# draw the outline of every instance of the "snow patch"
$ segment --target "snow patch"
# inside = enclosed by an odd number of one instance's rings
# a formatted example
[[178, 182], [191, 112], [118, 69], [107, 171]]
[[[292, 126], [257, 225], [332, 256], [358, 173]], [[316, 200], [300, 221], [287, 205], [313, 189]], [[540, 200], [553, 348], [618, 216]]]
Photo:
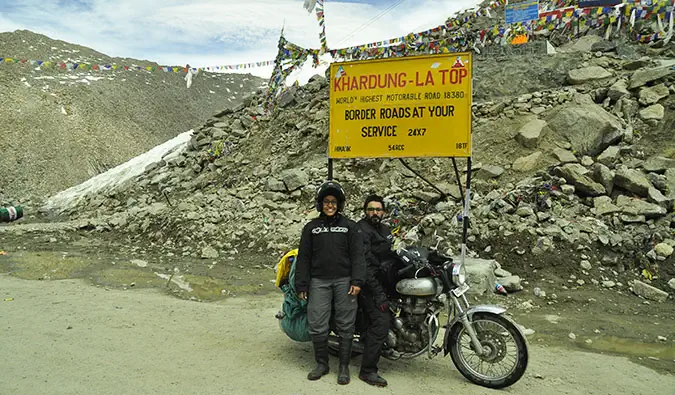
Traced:
[[47, 200], [42, 209], [46, 211], [55, 211], [62, 212], [76, 207], [83, 198], [100, 192], [113, 190], [121, 184], [142, 174], [147, 166], [160, 161], [177, 155], [184, 150], [191, 138], [194, 131], [189, 130], [141, 155], [138, 156], [116, 167], [94, 177], [81, 184], [77, 185], [58, 193]]

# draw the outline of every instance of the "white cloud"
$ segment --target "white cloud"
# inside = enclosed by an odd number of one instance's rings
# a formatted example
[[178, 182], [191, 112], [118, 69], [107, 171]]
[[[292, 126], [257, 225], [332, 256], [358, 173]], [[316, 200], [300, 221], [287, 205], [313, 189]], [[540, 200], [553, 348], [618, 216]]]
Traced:
[[[48, 35], [52, 38], [86, 46], [111, 56], [128, 57], [155, 61], [161, 64], [203, 66], [226, 65], [275, 59], [280, 29], [284, 25], [286, 39], [306, 48], [319, 48], [319, 27], [315, 16], [302, 8], [303, 0], [115, 0], [72, 0], [66, 8], [57, 0], [24, 0], [20, 2], [0, 5], [0, 31], [10, 31], [21, 28]], [[394, 0], [378, 6], [327, 0], [325, 5], [326, 33], [329, 47], [338, 48], [389, 39], [438, 26], [457, 11], [475, 6], [478, 0]], [[269, 76], [272, 67], [240, 70], [262, 76]], [[390, 5], [399, 5], [385, 13]]]

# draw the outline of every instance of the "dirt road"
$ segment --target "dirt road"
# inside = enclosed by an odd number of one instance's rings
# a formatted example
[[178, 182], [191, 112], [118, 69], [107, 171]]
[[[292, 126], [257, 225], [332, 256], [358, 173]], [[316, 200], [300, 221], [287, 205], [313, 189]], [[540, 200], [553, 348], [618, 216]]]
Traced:
[[[424, 359], [402, 362], [383, 361], [381, 371], [391, 384], [387, 389], [372, 388], [356, 379], [345, 387], [336, 385], [336, 360], [331, 360], [331, 373], [319, 382], [308, 382], [305, 377], [312, 364], [311, 345], [291, 342], [279, 329], [274, 316], [280, 305], [280, 295], [238, 297], [215, 303], [199, 303], [173, 298], [149, 289], [116, 290], [89, 285], [79, 280], [31, 281], [0, 274], [0, 394], [180, 393], [227, 394], [409, 393], [444, 394], [450, 393], [477, 394], [498, 393], [468, 383], [455, 369], [448, 358]], [[524, 378], [504, 393], [557, 394], [675, 394], [675, 376], [659, 374], [624, 358], [531, 345], [531, 364]], [[353, 379], [358, 367], [359, 359], [352, 360]]]

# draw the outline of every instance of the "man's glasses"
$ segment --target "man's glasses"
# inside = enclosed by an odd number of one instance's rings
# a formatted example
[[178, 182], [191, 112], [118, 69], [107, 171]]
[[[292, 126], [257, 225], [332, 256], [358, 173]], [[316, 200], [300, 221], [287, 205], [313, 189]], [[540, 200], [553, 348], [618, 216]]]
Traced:
[[366, 210], [366, 211], [371, 212], [381, 212], [385, 210], [382, 208], [368, 207]]
[[328, 205], [337, 206], [338, 203], [337, 200], [324, 200], [323, 203], [323, 205], [328, 206]]

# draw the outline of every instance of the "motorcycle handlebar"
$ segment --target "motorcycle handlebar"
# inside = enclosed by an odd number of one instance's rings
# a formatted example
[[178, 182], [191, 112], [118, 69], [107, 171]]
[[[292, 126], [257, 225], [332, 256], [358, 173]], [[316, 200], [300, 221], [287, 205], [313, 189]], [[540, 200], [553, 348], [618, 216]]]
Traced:
[[410, 264], [408, 265], [402, 269], [398, 270], [398, 273], [397, 273], [399, 277], [411, 269], [415, 267], [415, 265], [414, 264]]

